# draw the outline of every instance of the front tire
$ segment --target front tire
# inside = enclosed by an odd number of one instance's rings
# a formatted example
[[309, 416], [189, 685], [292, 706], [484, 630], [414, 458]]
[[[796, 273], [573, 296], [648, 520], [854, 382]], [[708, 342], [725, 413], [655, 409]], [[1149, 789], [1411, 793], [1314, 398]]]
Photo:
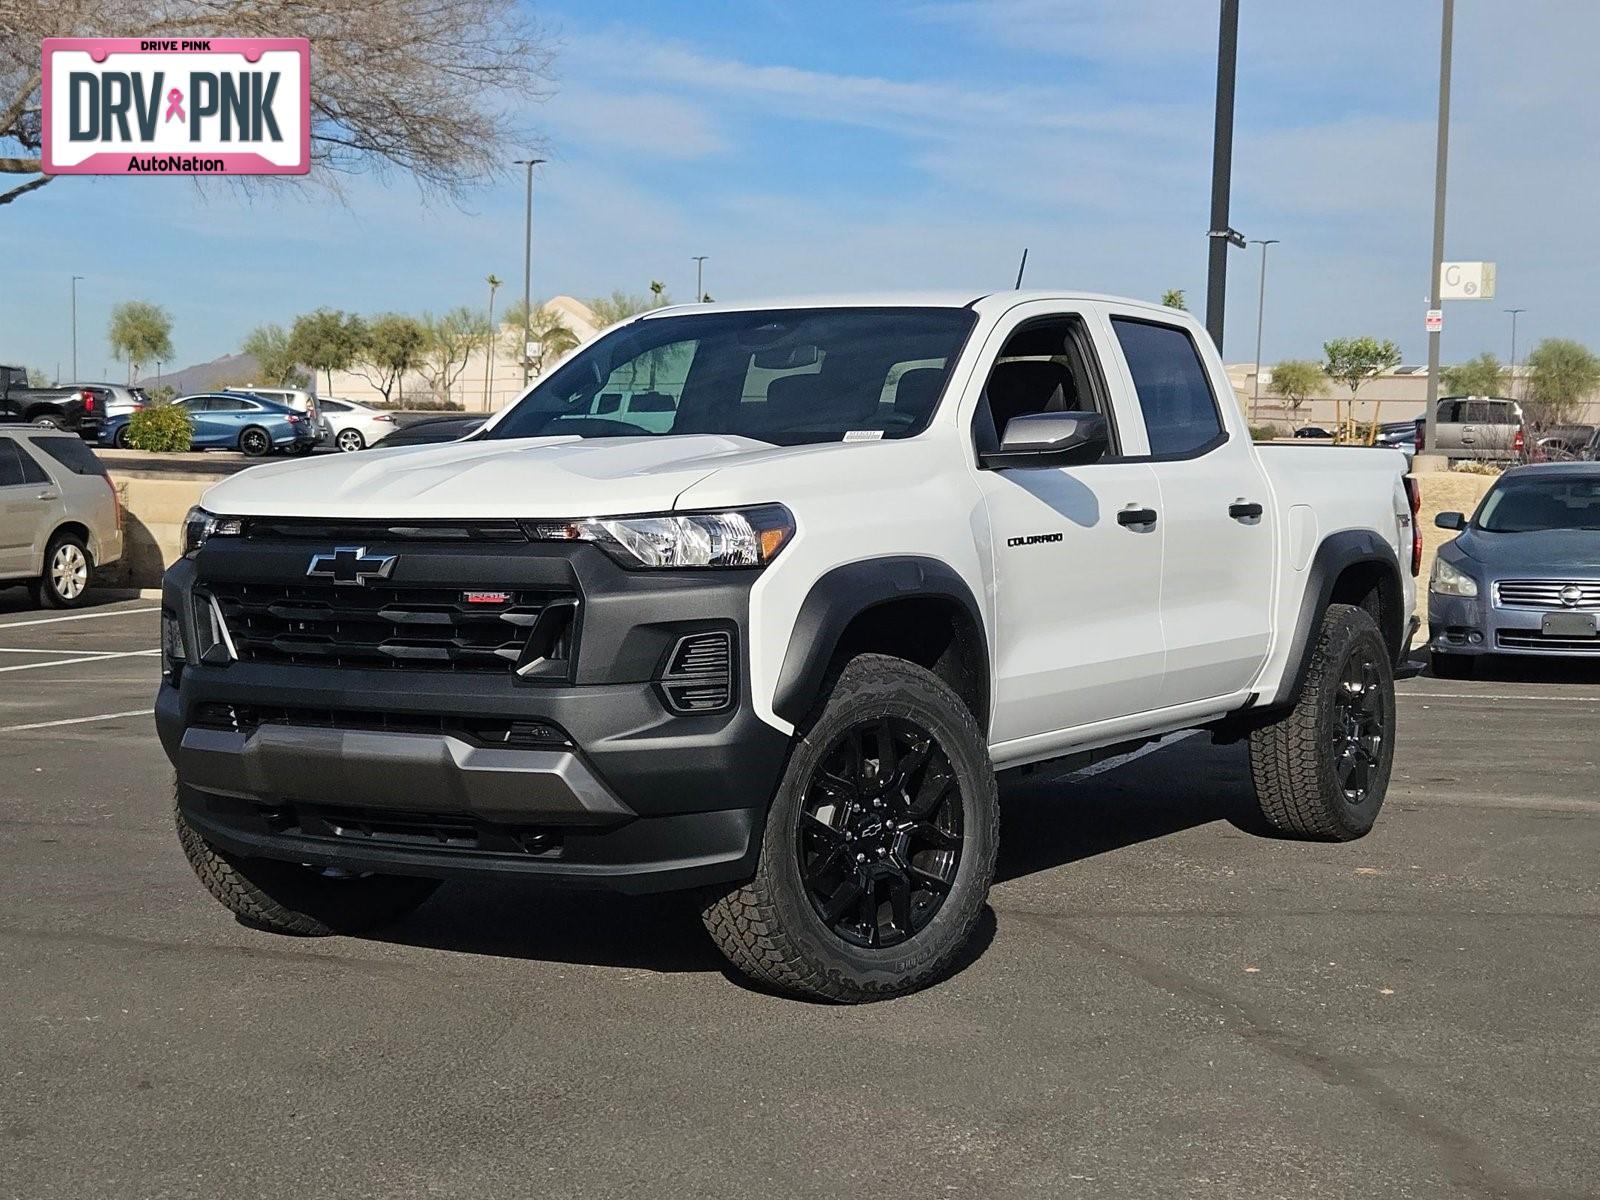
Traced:
[[83, 604], [93, 571], [92, 562], [83, 539], [75, 534], [61, 533], [52, 538], [46, 549], [43, 575], [29, 586], [36, 606], [61, 609], [74, 608]]
[[323, 936], [361, 932], [398, 920], [425, 902], [438, 887], [438, 880], [386, 875], [336, 876], [293, 862], [237, 857], [211, 846], [186, 820], [179, 806], [174, 809], [180, 845], [194, 872], [210, 894], [246, 924], [273, 933], [295, 936]]
[[702, 912], [707, 930], [731, 964], [761, 984], [792, 994], [845, 1003], [884, 999], [924, 987], [947, 974], [972, 937], [992, 882], [999, 836], [997, 786], [982, 732], [961, 698], [933, 673], [901, 659], [862, 654], [839, 671], [824, 701], [801, 728], [766, 824], [756, 878], [713, 899]]
[[1251, 733], [1249, 741], [1251, 774], [1262, 817], [1278, 832], [1305, 839], [1343, 841], [1363, 836], [1372, 828], [1384, 799], [1394, 754], [1395, 706], [1391, 657], [1377, 624], [1367, 610], [1335, 603], [1324, 612], [1304, 685], [1293, 709], [1276, 722]]
[[359, 430], [352, 428], [342, 430], [336, 435], [335, 444], [341, 452], [351, 453], [363, 450], [366, 446], [365, 439]]
[[240, 452], [249, 457], [263, 457], [272, 451], [272, 441], [267, 432], [259, 427], [252, 426], [243, 430], [239, 436], [238, 445]]

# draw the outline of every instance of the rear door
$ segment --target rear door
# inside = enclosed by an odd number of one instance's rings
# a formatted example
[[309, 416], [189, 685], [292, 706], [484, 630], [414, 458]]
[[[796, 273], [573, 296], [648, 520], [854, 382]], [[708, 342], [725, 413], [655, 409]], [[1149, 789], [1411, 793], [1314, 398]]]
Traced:
[[40, 571], [44, 544], [62, 509], [61, 491], [41, 467], [10, 436], [0, 435], [0, 575], [11, 577], [36, 575]]
[[[1189, 327], [1152, 317], [1148, 309], [1113, 309], [1109, 314], [1121, 369], [1138, 402], [1159, 493], [1159, 517], [1164, 534], [1160, 613], [1166, 656], [1158, 707], [1182, 705], [1236, 694], [1249, 687], [1269, 650], [1276, 547], [1273, 496], [1255, 454], [1225, 374], [1203, 354]], [[1231, 419], [1225, 416], [1221, 404], [1233, 405]]]

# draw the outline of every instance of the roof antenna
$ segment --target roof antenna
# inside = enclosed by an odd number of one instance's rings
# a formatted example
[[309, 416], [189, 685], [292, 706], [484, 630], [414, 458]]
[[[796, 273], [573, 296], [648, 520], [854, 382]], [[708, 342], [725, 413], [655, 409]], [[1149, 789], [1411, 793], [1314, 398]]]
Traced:
[[1028, 254], [1028, 249], [1025, 247], [1022, 252], [1021, 258], [1016, 279], [1015, 290], [1020, 290], [1022, 285], [1023, 278], [1026, 266]]

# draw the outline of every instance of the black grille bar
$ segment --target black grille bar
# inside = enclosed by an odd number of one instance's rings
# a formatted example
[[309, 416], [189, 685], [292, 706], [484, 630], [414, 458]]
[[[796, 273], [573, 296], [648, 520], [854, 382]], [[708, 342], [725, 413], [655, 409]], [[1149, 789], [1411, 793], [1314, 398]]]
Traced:
[[525, 589], [473, 590], [386, 584], [357, 588], [317, 582], [282, 584], [212, 582], [204, 590], [214, 598], [240, 661], [291, 663], [407, 670], [510, 672], [526, 660], [530, 634], [547, 608], [559, 604], [567, 618], [553, 634], [547, 626], [536, 652], [548, 666], [539, 673], [546, 676], [565, 670], [570, 662], [573, 604], [571, 594]]

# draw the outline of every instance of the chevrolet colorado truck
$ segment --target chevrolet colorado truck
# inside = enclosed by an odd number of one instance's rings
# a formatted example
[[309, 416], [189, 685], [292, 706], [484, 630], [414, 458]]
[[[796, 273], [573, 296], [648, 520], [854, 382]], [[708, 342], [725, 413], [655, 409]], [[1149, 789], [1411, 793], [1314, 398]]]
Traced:
[[1057, 760], [1092, 761], [1186, 728], [1245, 742], [1263, 820], [1291, 837], [1346, 840], [1368, 832], [1383, 801], [1396, 741], [1392, 671], [1411, 641], [1419, 542], [1401, 455], [1389, 449], [1253, 444], [1214, 346], [1188, 315], [1133, 300], [1022, 291], [993, 295], [672, 307], [618, 325], [577, 352], [469, 439], [254, 468], [213, 486], [187, 520], [183, 555], [164, 576], [158, 733], [176, 769], [176, 817], [181, 845], [205, 887], [248, 924], [300, 936], [359, 930], [409, 913], [444, 879], [506, 878], [641, 892], [696, 888], [710, 936], [735, 965], [769, 987], [839, 1002], [885, 998], [937, 980], [960, 954], [985, 906], [1000, 833], [996, 772]]

